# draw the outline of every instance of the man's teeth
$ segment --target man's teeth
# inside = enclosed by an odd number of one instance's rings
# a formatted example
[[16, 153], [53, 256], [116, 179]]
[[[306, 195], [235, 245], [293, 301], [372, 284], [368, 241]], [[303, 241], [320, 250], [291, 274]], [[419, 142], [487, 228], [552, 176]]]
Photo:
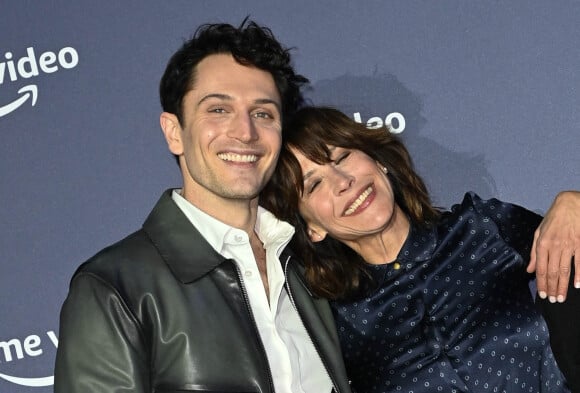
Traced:
[[257, 156], [255, 155], [244, 155], [232, 153], [222, 153], [217, 155], [219, 158], [225, 161], [240, 162], [253, 162], [257, 161]]
[[353, 214], [356, 209], [365, 201], [372, 191], [372, 187], [370, 185], [353, 203], [346, 211], [345, 214], [347, 216]]

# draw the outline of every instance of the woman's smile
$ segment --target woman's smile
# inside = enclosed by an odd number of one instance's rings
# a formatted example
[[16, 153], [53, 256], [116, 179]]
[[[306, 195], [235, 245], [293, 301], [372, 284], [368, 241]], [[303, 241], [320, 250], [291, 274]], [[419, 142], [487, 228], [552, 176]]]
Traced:
[[376, 195], [376, 191], [373, 185], [368, 185], [370, 186], [365, 187], [363, 191], [357, 196], [355, 200], [348, 205], [343, 214], [345, 216], [350, 216], [358, 214], [364, 210], [374, 199]]

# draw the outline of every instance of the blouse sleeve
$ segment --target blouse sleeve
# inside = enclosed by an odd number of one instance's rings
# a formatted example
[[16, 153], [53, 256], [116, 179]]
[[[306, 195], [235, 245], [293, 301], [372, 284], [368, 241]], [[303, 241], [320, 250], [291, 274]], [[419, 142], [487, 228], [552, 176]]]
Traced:
[[516, 250], [522, 257], [526, 263], [528, 263], [533, 241], [534, 232], [542, 220], [542, 216], [520, 206], [514, 204], [503, 202], [495, 198], [484, 200], [474, 193], [466, 193], [464, 203], [469, 200], [477, 211], [484, 216], [492, 220], [496, 225], [500, 235], [506, 243]]

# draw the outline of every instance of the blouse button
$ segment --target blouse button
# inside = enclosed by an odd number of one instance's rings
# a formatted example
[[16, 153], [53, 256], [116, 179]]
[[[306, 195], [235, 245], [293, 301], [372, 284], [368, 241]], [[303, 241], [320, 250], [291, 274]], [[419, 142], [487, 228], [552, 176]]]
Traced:
[[393, 263], [393, 267], [395, 270], [399, 270], [401, 268], [401, 264], [399, 262], [395, 262]]

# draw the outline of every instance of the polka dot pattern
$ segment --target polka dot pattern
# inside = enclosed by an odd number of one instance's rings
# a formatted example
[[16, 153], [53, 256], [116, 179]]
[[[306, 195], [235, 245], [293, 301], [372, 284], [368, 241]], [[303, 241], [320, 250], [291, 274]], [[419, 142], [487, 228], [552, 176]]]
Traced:
[[549, 336], [545, 322], [535, 307], [528, 286], [531, 277], [525, 271], [534, 230], [542, 218], [520, 207], [495, 200], [484, 201], [470, 192], [461, 203], [445, 214], [436, 226], [428, 230], [413, 228], [398, 257], [399, 269], [393, 268], [393, 264], [369, 265], [368, 270], [379, 285], [372, 294], [356, 301], [332, 302], [348, 372], [357, 393], [386, 392], [420, 393], [425, 392], [530, 392], [568, 392], [562, 375], [556, 364], [549, 346]]

